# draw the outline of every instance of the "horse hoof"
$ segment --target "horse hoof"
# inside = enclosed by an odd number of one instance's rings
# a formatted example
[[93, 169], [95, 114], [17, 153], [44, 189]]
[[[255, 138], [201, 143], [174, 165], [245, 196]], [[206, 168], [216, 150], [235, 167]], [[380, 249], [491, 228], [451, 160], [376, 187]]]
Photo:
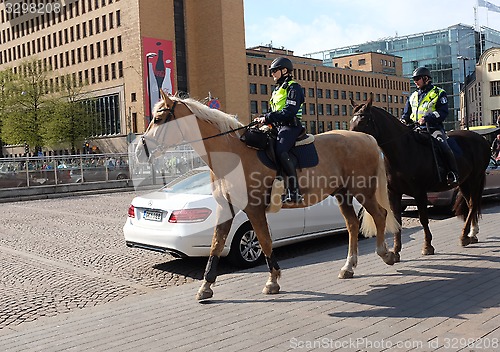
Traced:
[[[461, 238], [461, 246], [464, 247], [465, 247], [471, 244], [476, 243], [478, 242], [473, 242], [473, 238], [471, 237], [463, 237], [465, 238]], [[476, 239], [477, 241], [477, 238]]]
[[339, 279], [348, 279], [353, 278], [354, 274], [354, 272], [345, 270], [341, 270], [338, 276]]
[[470, 244], [475, 244], [479, 242], [478, 238], [475, 236], [469, 237], [470, 239]]
[[394, 265], [395, 261], [396, 263], [396, 258], [394, 253], [393, 252], [389, 252], [384, 259], [384, 262], [388, 265]]
[[263, 294], [275, 294], [279, 293], [280, 289], [280, 288], [279, 284], [275, 283], [268, 283], [264, 288], [262, 291]]
[[398, 253], [394, 253], [394, 261], [395, 263], [399, 263], [400, 261], [400, 254]]
[[212, 297], [213, 297], [213, 290], [211, 289], [206, 289], [204, 290], [199, 290], [196, 295], [196, 299], [199, 300], [203, 300], [208, 299]]
[[422, 250], [422, 255], [432, 255], [436, 252], [434, 252], [434, 247], [430, 246], [428, 247], [424, 247]]

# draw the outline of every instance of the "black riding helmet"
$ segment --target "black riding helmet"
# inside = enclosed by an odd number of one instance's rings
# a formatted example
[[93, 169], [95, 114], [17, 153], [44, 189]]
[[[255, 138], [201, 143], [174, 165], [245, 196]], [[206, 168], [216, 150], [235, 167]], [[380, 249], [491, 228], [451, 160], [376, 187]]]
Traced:
[[431, 75], [430, 70], [425, 67], [417, 67], [413, 72], [412, 78], [420, 77], [425, 76], [429, 77], [430, 79], [432, 78]]
[[277, 70], [285, 68], [288, 70], [288, 73], [292, 73], [293, 69], [293, 65], [291, 61], [287, 58], [283, 57], [278, 57], [272, 61], [271, 65], [269, 68], [270, 71], [275, 70]]

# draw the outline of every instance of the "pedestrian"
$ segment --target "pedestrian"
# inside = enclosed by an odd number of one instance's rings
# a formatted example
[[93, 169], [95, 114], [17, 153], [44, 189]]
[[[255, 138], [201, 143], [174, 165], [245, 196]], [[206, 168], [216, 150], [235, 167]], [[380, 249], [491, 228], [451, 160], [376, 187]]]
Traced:
[[491, 151], [492, 149], [492, 155], [495, 160], [498, 160], [500, 157], [500, 132], [493, 141]]
[[287, 191], [283, 198], [283, 202], [288, 202], [299, 203], [304, 199], [300, 192], [296, 169], [290, 157], [289, 152], [294, 145], [297, 138], [304, 130], [301, 119], [302, 113], [302, 106], [305, 100], [302, 88], [298, 83], [293, 80], [293, 65], [289, 58], [283, 57], [279, 57], [273, 60], [269, 69], [277, 88], [273, 90], [270, 100], [270, 111], [263, 116], [255, 119], [257, 122], [265, 124], [273, 124], [277, 129], [276, 157], [287, 177]]
[[447, 141], [447, 137], [444, 128], [443, 121], [448, 117], [448, 103], [447, 94], [445, 90], [432, 84], [432, 79], [430, 71], [425, 67], [419, 67], [414, 70], [412, 77], [417, 89], [407, 100], [402, 117], [403, 122], [410, 124], [416, 124], [418, 129], [425, 130], [430, 129], [431, 136], [438, 140], [441, 144], [446, 157], [449, 170], [446, 176], [447, 182], [449, 186], [456, 186], [459, 178], [457, 164], [453, 153]]

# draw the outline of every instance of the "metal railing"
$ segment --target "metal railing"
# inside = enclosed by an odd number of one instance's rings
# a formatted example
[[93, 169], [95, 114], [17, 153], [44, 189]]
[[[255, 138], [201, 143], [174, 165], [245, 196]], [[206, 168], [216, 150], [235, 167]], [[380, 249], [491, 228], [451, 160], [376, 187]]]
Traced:
[[46, 185], [54, 185], [75, 183], [106, 182], [129, 179], [148, 180], [150, 184], [165, 183], [167, 179], [173, 178], [203, 164], [200, 158], [191, 150], [184, 150], [180, 151], [167, 151], [163, 157], [155, 159], [153, 164], [142, 164], [136, 163], [134, 158], [125, 153], [103, 154], [86, 154], [68, 155], [0, 158], [0, 188], [36, 187]]

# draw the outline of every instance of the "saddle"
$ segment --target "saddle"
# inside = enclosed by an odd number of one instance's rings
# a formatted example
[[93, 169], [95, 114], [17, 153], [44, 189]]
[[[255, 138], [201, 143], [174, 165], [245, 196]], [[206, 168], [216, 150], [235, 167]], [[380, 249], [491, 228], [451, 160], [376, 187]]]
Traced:
[[[277, 161], [276, 163], [275, 147], [277, 136], [277, 130], [265, 125], [259, 128], [257, 127], [248, 127], [240, 139], [245, 142], [248, 147], [258, 150], [257, 154], [261, 162], [268, 167], [275, 170], [279, 169]], [[298, 137], [294, 146], [289, 153], [297, 169], [312, 167], [316, 166], [318, 164], [319, 160], [316, 149], [314, 145], [314, 135], [308, 134], [304, 130]]]

